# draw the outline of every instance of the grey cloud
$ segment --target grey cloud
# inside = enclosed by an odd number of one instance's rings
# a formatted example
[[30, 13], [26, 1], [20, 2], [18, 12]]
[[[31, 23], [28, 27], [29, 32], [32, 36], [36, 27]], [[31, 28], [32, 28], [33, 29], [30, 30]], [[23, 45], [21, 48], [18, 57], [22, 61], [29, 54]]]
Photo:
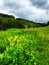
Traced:
[[47, 10], [49, 10], [49, 4], [46, 4], [46, 5], [42, 7], [42, 9]]
[[[19, 17], [27, 19], [31, 19], [28, 17], [30, 16], [34, 13], [32, 12], [31, 11], [28, 7], [28, 10], [27, 7], [24, 6], [26, 5], [22, 6], [23, 5], [17, 2], [12, 2], [9, 0], [8, 1], [6, 0], [4, 3], [4, 7], [9, 8], [10, 9], [9, 13], [13, 13], [16, 17], [16, 15]], [[22, 0], [22, 1], [23, 1], [24, 0]], [[29, 1], [30, 0], [28, 0], [28, 1]]]
[[4, 2], [4, 7], [7, 7], [8, 9], [8, 7], [15, 10], [16, 9], [22, 8], [21, 7], [18, 3], [12, 2], [9, 0], [8, 1], [6, 0]]
[[49, 9], [49, 7], [48, 0], [30, 0], [32, 4], [33, 5], [37, 7], [38, 8], [45, 9]]
[[18, 17], [30, 20], [30, 19], [32, 15], [33, 14], [35, 14], [33, 12], [28, 9], [29, 10], [22, 9], [18, 9], [20, 10], [15, 11], [17, 10], [12, 11], [14, 10], [10, 11], [10, 13], [14, 13], [13, 14], [18, 16]]
[[47, 0], [30, 0], [34, 6], [35, 5], [40, 6], [40, 7], [45, 5], [47, 2]]
[[39, 22], [40, 21], [41, 22], [45, 22], [49, 20], [49, 15], [47, 11], [48, 10], [49, 12], [49, 5], [47, 1], [49, 0], [20, 0], [22, 1], [18, 0], [10, 0], [6, 1], [8, 0], [3, 0], [4, 2], [5, 3], [1, 6], [0, 7], [0, 12], [8, 13], [14, 15], [16, 17], [25, 18], [23, 19], [33, 20]]

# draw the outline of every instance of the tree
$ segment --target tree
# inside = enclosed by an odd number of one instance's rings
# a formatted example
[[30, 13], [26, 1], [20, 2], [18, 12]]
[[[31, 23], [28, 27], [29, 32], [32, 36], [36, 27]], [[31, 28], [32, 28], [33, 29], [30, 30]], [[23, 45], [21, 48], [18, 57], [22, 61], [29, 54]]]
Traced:
[[48, 20], [47, 25], [49, 25], [49, 21]]

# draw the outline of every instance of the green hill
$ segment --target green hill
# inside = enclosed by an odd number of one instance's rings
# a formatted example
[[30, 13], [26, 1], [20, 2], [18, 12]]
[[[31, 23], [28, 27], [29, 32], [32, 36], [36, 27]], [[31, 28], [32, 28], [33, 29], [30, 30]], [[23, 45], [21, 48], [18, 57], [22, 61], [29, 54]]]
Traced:
[[20, 18], [16, 18], [15, 20], [15, 17], [11, 15], [4, 14], [0, 13], [0, 30], [4, 29], [13, 28], [25, 28], [38, 27], [47, 26], [47, 24], [45, 23], [36, 23], [32, 21], [27, 20]]
[[[15, 17], [11, 15], [1, 14], [0, 15], [0, 65], [49, 65], [49, 25], [48, 27], [49, 24], [49, 20], [46, 25], [46, 23], [38, 23], [31, 21], [20, 18], [16, 18], [15, 20]], [[15, 29], [17, 28], [22, 28], [20, 29]], [[26, 29], [21, 29], [24, 28]], [[43, 27], [44, 26], [46, 27]], [[34, 27], [36, 28], [33, 28]], [[10, 28], [12, 29], [9, 29]], [[6, 29], [8, 30], [5, 30]]]

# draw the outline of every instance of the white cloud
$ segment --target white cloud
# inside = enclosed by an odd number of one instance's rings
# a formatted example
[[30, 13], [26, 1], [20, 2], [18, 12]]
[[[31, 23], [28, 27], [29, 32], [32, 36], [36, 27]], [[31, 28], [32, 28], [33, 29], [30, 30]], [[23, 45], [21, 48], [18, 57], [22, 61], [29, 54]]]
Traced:
[[42, 21], [45, 22], [49, 20], [48, 16], [49, 18], [49, 14], [46, 14], [46, 11], [48, 11], [40, 8], [35, 7], [37, 6], [32, 5], [31, 1], [29, 0], [7, 0], [9, 1], [5, 0], [0, 0], [0, 13], [12, 14], [13, 15], [16, 17], [24, 18], [30, 20], [38, 21], [39, 23], [39, 21], [42, 22]]
[[0, 0], [0, 6], [3, 5], [4, 1], [2, 0]]

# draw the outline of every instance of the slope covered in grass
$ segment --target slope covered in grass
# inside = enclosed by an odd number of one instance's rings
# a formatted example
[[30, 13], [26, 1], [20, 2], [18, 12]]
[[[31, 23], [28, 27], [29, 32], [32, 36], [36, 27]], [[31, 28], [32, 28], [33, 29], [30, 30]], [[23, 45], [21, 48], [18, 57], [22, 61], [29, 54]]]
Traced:
[[11, 15], [3, 14], [0, 13], [0, 30], [4, 29], [2, 30], [6, 29], [13, 28], [30, 28], [37, 27], [41, 27], [48, 26], [49, 25], [49, 21], [46, 25], [46, 23], [37, 23], [33, 21], [25, 20], [27, 19], [17, 18], [15, 20], [15, 17]]
[[16, 28], [5, 30], [7, 31], [0, 31], [0, 65], [49, 65], [49, 27], [44, 27], [42, 28], [41, 26], [40, 28], [36, 28], [24, 29], [14, 29]]

